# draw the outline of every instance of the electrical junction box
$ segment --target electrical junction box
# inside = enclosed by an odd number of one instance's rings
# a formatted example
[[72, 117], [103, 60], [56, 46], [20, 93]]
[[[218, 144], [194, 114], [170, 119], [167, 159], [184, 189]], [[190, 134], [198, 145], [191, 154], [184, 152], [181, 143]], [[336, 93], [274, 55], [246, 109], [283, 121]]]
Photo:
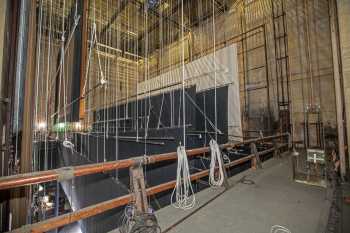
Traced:
[[320, 149], [307, 149], [307, 162], [313, 163], [317, 164], [315, 163], [321, 164], [325, 164], [325, 151]]

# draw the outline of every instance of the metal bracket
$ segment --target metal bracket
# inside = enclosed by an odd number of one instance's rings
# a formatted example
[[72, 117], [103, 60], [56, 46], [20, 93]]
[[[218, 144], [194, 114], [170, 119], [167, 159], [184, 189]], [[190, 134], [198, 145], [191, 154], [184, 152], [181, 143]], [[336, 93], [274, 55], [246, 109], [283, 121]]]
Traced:
[[134, 167], [130, 167], [129, 172], [130, 170], [130, 188], [133, 193], [136, 209], [137, 212], [142, 213], [147, 213], [148, 211], [148, 206], [147, 195], [145, 185], [144, 175], [142, 166], [132, 166]]
[[63, 181], [70, 180], [74, 178], [74, 167], [64, 167], [62, 168], [56, 169], [57, 175], [58, 173], [58, 179], [56, 180], [60, 181]]

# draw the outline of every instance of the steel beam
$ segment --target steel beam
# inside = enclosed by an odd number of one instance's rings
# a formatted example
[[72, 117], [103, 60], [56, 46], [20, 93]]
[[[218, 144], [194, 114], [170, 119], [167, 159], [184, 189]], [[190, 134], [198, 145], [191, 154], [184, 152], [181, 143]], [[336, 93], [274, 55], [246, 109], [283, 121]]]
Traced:
[[339, 31], [337, 17], [338, 17], [337, 12], [337, 8], [336, 4], [337, 4], [335, 0], [329, 0], [329, 7], [331, 36], [332, 48], [334, 77], [334, 81], [336, 104], [337, 127], [338, 139], [338, 146], [340, 161], [340, 168], [342, 177], [346, 176], [346, 170], [345, 141], [345, 133], [343, 112], [344, 108], [343, 98], [344, 94], [342, 88], [342, 78], [343, 80], [341, 69], [340, 46], [339, 35]]

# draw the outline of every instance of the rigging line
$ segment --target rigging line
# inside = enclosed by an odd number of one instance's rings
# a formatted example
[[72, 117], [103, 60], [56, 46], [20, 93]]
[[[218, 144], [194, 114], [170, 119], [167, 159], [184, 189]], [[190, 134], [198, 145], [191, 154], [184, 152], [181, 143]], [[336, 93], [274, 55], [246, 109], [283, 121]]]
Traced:
[[[82, 93], [84, 93], [86, 88], [89, 75], [90, 67], [90, 63], [92, 51], [93, 45], [96, 42], [91, 41], [89, 48], [89, 53], [87, 63], [84, 81], [83, 90], [82, 88]], [[92, 33], [93, 36], [93, 31], [97, 29], [95, 28], [93, 28]], [[91, 37], [93, 37], [92, 35]]]
[[216, 132], [220, 134], [222, 134], [222, 131], [215, 126], [215, 124], [213, 124], [213, 123], [206, 115], [201, 109], [195, 102], [192, 98], [188, 93], [185, 93], [188, 98], [190, 101], [199, 112], [203, 115], [210, 125], [215, 131]]
[[[148, 90], [148, 104], [145, 103], [145, 113], [144, 111], [145, 116], [148, 116], [148, 119], [146, 119], [145, 126], [145, 136], [144, 134], [145, 141], [148, 136], [149, 119], [150, 115], [151, 106], [150, 93], [150, 84], [149, 82], [147, 86]], [[148, 52], [149, 47], [148, 49], [149, 36], [148, 32], [146, 32], [145, 39], [145, 80], [148, 80], [149, 76], [149, 65], [148, 56], [149, 56]], [[145, 28], [148, 28], [148, 5], [146, 0], [145, 3], [144, 11], [145, 23]], [[145, 143], [145, 149], [144, 147], [145, 155], [147, 154], [147, 147]], [[148, 115], [146, 112], [148, 109]]]
[[42, 17], [43, 11], [42, 0], [40, 0], [39, 5], [40, 5], [39, 20], [38, 24], [39, 26], [39, 34], [37, 40], [37, 54], [36, 61], [37, 59], [36, 69], [36, 73], [35, 78], [36, 82], [35, 91], [35, 99], [36, 105], [34, 109], [34, 115], [35, 123], [38, 124], [38, 105], [39, 97], [38, 99], [39, 87], [39, 74], [40, 68], [41, 50], [41, 46], [42, 28]]
[[[151, 98], [150, 85], [148, 85], [148, 116], [146, 124], [144, 138], [144, 156], [147, 156], [147, 142], [149, 125], [151, 110]], [[149, 78], [149, 33], [150, 32], [146, 31], [145, 43], [145, 63], [146, 67], [145, 70], [145, 80], [148, 80]], [[147, 31], [148, 28], [148, 6], [149, 2], [145, 1], [144, 14], [145, 12], [145, 27]], [[147, 165], [144, 165], [143, 167], [145, 180], [147, 181]], [[145, 117], [146, 115], [146, 107], [145, 108]], [[149, 196], [148, 202], [150, 202], [150, 198]], [[146, 102], [145, 101], [145, 106], [146, 106]]]
[[[118, 105], [119, 90], [118, 87], [118, 80], [119, 76], [116, 77], [115, 94], [115, 117], [117, 120], [119, 112]], [[118, 136], [119, 138], [118, 131], [118, 121], [116, 121], [115, 124], [115, 139], [116, 137], [115, 144], [115, 160], [118, 160], [119, 145]], [[116, 33], [116, 43], [118, 46], [120, 39], [120, 31], [119, 29]], [[115, 175], [116, 180], [118, 180], [119, 176], [118, 178], [119, 170], [117, 169], [116, 168]], [[119, 71], [118, 60], [117, 61], [116, 68], [117, 72]], [[120, 8], [120, 1], [118, 1], [117, 6], [119, 10]], [[118, 53], [117, 56], [118, 58]]]
[[[138, 141], [139, 135], [139, 102], [138, 95], [136, 95], [136, 132], [137, 139]], [[137, 62], [136, 67], [136, 94], [139, 92], [139, 62]], [[138, 40], [136, 40], [136, 46], [135, 51], [136, 49], [136, 53], [138, 56]], [[139, 18], [140, 17], [136, 16], [136, 25], [139, 25]]]
[[[36, 76], [35, 80], [36, 84], [35, 89], [35, 104], [36, 102], [34, 115], [35, 122], [34, 129], [35, 127], [34, 136], [35, 141], [37, 139], [36, 130], [38, 122], [38, 109], [40, 105], [39, 94], [39, 77], [41, 53], [41, 49], [42, 31], [42, 17], [43, 11], [42, 0], [41, 0], [39, 4], [40, 4], [39, 22], [38, 21], [39, 29], [39, 35], [37, 41], [37, 56], [36, 60], [37, 64], [36, 71]], [[36, 165], [36, 161], [39, 161], [40, 152], [33, 147], [34, 161], [33, 166], [33, 170], [36, 171], [38, 170]], [[46, 152], [45, 150], [45, 154], [46, 156]]]
[[[57, 99], [58, 97], [58, 115], [57, 120], [59, 121], [60, 112], [61, 108], [60, 109], [61, 103], [61, 94], [60, 96], [61, 91], [62, 87], [61, 86], [62, 68], [62, 59], [63, 55], [62, 50], [62, 40], [61, 42], [61, 50], [60, 65], [59, 64], [60, 70], [59, 77], [58, 92], [59, 96], [56, 96]], [[62, 36], [64, 33], [64, 31], [62, 31]], [[62, 37], [61, 35], [61, 41], [62, 39], [63, 35]], [[57, 136], [58, 138], [58, 133]]]
[[[70, 34], [69, 34], [67, 42], [64, 47], [64, 51], [65, 53], [67, 52], [70, 45], [70, 43], [73, 37], [78, 24], [80, 19], [80, 15], [77, 15], [74, 21], [73, 28], [71, 32], [70, 30]], [[61, 69], [61, 64], [59, 64], [59, 66], [56, 71], [54, 75], [54, 77], [56, 77], [60, 71]], [[53, 82], [50, 89], [52, 89], [54, 84]], [[66, 33], [65, 32], [63, 28], [62, 34]]]
[[182, 48], [182, 100], [183, 104], [182, 109], [183, 109], [182, 113], [183, 123], [183, 144], [185, 149], [186, 147], [186, 116], [185, 95], [185, 50], [184, 31], [184, 4], [183, 0], [181, 0], [181, 26], [182, 24], [181, 30]]
[[49, 26], [48, 45], [48, 50], [47, 65], [46, 84], [46, 88], [45, 99], [46, 97], [45, 106], [45, 119], [46, 123], [45, 136], [45, 156], [47, 156], [48, 150], [47, 139], [48, 141], [48, 131], [49, 121], [48, 117], [49, 113], [49, 84], [50, 72], [50, 68], [51, 46], [51, 39], [52, 19], [52, 0], [50, 0], [49, 22]]
[[161, 122], [162, 113], [163, 109], [164, 99], [164, 93], [163, 91], [162, 101], [160, 110], [158, 120], [157, 129], [159, 129], [161, 124], [163, 125]]
[[93, 91], [101, 86], [103, 86], [103, 84], [99, 83], [95, 84], [91, 89], [88, 90], [79, 97], [78, 97], [70, 102], [71, 103], [68, 103], [64, 106], [51, 115], [51, 118], [55, 116], [55, 115], [59, 115], [60, 114], [60, 110], [67, 108], [71, 106], [78, 101], [80, 101], [80, 100], [85, 98], [89, 96], [92, 92]]
[[[207, 134], [208, 136], [207, 131], [208, 133], [207, 126], [207, 120], [204, 121], [205, 126], [204, 124], [205, 130], [205, 136], [204, 141], [205, 139], [204, 144], [206, 147], [207, 143]], [[206, 95], [203, 91], [202, 96], [203, 94], [203, 109], [205, 115], [206, 113]]]
[[[103, 161], [106, 162], [106, 133], [108, 129], [108, 121], [106, 123], [105, 121], [103, 126], [104, 127], [103, 134], [104, 132], [103, 139]], [[103, 91], [104, 98], [103, 96], [103, 105], [104, 109], [103, 112], [103, 116], [104, 120], [106, 121], [107, 107], [106, 99], [107, 95], [107, 90], [105, 87]], [[108, 58], [107, 56], [104, 60], [104, 70], [106, 74], [106, 77], [108, 77], [107, 62], [108, 64]], [[107, 37], [108, 30], [107, 32], [106, 30], [105, 40], [105, 44], [108, 44]], [[107, 0], [107, 1], [106, 5], [108, 10], [109, 9], [108, 5], [109, 1]], [[109, 15], [108, 12], [110, 11], [106, 10], [107, 17], [107, 19]]]
[[[65, 52], [66, 54], [65, 47], [65, 8], [66, 0], [63, 0], [62, 17], [62, 24], [61, 47], [61, 77], [63, 84], [63, 103], [64, 109], [63, 107], [64, 121], [66, 124], [67, 120], [67, 112], [65, 107], [66, 103], [66, 86], [65, 67], [64, 69], [65, 61]], [[66, 142], [67, 140], [67, 130], [65, 126], [64, 131], [64, 136]]]
[[[216, 37], [215, 16], [215, 0], [213, 0], [212, 5], [213, 3], [213, 10], [212, 8], [213, 14], [212, 20], [213, 30], [213, 53], [214, 71], [214, 81], [215, 85], [214, 94], [214, 103], [215, 121], [215, 126], [217, 129], [217, 82], [216, 65]], [[217, 142], [217, 131], [215, 131], [215, 139]]]

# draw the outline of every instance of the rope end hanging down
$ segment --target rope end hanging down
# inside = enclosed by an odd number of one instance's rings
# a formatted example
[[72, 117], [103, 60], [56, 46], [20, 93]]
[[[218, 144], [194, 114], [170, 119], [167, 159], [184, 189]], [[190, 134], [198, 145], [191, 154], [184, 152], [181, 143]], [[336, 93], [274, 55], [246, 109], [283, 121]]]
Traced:
[[121, 224], [119, 228], [119, 232], [122, 233], [161, 233], [161, 229], [159, 225], [153, 209], [149, 208], [147, 212], [148, 213], [137, 213], [136, 207], [133, 204], [126, 206], [124, 213], [121, 219]]
[[185, 210], [191, 209], [195, 206], [196, 202], [195, 195], [192, 187], [190, 174], [187, 156], [185, 148], [186, 147], [180, 146], [177, 149], [178, 163], [177, 168], [176, 185], [172, 193], [171, 198], [171, 202], [174, 207], [177, 208]]
[[[218, 143], [213, 139], [210, 142], [211, 158], [209, 176], [209, 182], [210, 186], [215, 187], [219, 187], [223, 185], [225, 179], [223, 159], [222, 156]], [[216, 175], [216, 166], [218, 163], [218, 172]]]

